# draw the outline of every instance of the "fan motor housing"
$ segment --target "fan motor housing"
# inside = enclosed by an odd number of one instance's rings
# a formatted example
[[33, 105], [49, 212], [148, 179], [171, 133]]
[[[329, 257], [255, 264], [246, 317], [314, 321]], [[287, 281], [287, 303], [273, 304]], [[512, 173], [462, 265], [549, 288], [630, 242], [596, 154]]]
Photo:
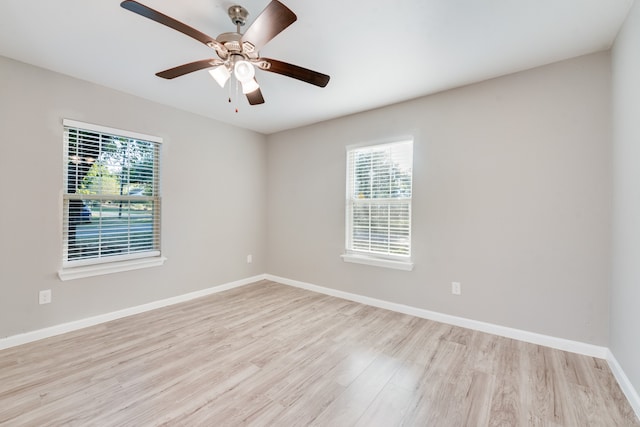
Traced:
[[221, 34], [217, 37], [217, 41], [224, 45], [230, 52], [241, 52], [242, 48], [242, 44], [241, 39], [242, 35], [238, 33], [234, 32], [230, 32]]
[[257, 58], [258, 54], [251, 49], [252, 45], [245, 43], [243, 45], [242, 38], [242, 34], [235, 32], [228, 32], [219, 35], [216, 39], [220, 43], [229, 51], [229, 54], [240, 54], [247, 58]]

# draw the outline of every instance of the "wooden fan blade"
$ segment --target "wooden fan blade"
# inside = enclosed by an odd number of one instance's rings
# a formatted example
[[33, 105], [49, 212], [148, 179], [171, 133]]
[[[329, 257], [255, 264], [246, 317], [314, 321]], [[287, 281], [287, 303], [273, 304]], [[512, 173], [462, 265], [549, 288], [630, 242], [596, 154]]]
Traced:
[[171, 79], [196, 71], [203, 69], [209, 68], [223, 64], [223, 61], [213, 58], [209, 58], [211, 59], [207, 59], [185, 64], [169, 69], [156, 73], [157, 76], [163, 78], [167, 79]]
[[330, 79], [330, 76], [292, 64], [268, 58], [260, 58], [260, 62], [257, 62], [256, 65], [263, 70], [280, 74], [308, 83], [321, 87], [325, 87], [328, 83]]
[[226, 48], [214, 38], [199, 31], [185, 24], [133, 0], [126, 0], [121, 3], [121, 7], [154, 21], [178, 31], [204, 44], [217, 50], [226, 52]]
[[247, 99], [250, 105], [255, 105], [262, 104], [265, 102], [262, 94], [260, 88], [259, 88], [251, 92], [246, 94]]
[[297, 20], [296, 15], [282, 3], [276, 0], [272, 0], [249, 27], [243, 35], [241, 39], [243, 43], [250, 43], [255, 51], [259, 50], [267, 43], [291, 24]]

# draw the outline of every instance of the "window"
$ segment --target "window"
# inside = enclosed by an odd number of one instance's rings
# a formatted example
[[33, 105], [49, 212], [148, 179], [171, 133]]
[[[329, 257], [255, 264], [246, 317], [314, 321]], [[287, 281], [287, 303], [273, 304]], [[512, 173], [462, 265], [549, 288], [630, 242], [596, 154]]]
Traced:
[[159, 164], [160, 138], [68, 120], [64, 120], [64, 146], [63, 241], [63, 268], [59, 274], [62, 280], [161, 264], [164, 259], [160, 257], [160, 211]]
[[411, 215], [413, 146], [412, 139], [399, 142], [352, 148], [347, 148], [346, 242], [346, 253], [343, 257], [345, 261], [362, 263], [408, 270], [412, 269], [411, 258]]

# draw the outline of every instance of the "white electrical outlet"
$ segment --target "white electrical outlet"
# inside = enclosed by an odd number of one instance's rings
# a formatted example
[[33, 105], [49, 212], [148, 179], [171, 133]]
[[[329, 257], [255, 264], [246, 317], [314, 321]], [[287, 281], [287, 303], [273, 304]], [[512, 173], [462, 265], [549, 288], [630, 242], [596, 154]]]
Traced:
[[52, 299], [52, 295], [51, 290], [44, 290], [39, 292], [39, 304], [47, 304], [51, 303]]
[[249, 254], [246, 259], [248, 264], [252, 263], [252, 256], [253, 255]]
[[461, 284], [458, 282], [452, 282], [451, 285], [451, 290], [452, 294], [457, 295], [461, 295]]

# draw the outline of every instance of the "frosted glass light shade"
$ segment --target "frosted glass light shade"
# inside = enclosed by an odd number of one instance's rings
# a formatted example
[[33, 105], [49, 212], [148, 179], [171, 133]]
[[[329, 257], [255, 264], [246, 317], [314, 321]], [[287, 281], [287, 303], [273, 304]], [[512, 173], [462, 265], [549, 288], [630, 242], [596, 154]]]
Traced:
[[251, 79], [240, 83], [242, 84], [242, 90], [243, 94], [247, 94], [259, 89], [259, 85], [255, 79]]
[[235, 62], [234, 69], [234, 73], [237, 80], [243, 83], [253, 79], [255, 75], [255, 70], [253, 65], [249, 62], [244, 60], [240, 60]]
[[230, 73], [226, 66], [225, 65], [221, 65], [209, 71], [210, 74], [221, 87], [224, 87], [227, 81], [230, 77]]

